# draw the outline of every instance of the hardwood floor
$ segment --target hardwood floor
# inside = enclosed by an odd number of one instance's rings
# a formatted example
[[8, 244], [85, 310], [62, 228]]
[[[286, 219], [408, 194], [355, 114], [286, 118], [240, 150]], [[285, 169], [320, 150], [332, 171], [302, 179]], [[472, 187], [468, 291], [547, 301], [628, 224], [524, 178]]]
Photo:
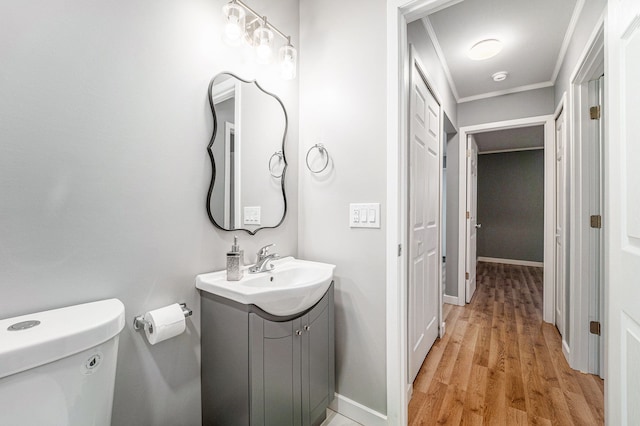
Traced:
[[414, 383], [413, 396], [409, 405], [409, 425], [447, 424], [452, 425], [604, 425], [604, 383], [600, 378], [575, 371], [569, 367], [562, 353], [560, 336], [555, 326], [542, 322], [542, 268], [486, 263], [478, 263], [477, 289], [471, 303], [464, 307], [445, 305], [446, 335], [435, 343], [427, 357]]

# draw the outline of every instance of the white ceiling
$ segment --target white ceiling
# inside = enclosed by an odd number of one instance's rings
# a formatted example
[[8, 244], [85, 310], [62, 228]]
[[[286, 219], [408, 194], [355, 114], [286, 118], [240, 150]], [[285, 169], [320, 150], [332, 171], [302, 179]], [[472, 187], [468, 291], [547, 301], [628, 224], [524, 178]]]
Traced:
[[[576, 22], [585, 0], [465, 0], [422, 19], [433, 41], [457, 100], [461, 102], [554, 85], [559, 69]], [[467, 51], [475, 43], [486, 38], [497, 38], [503, 42], [503, 49], [497, 56], [483, 61], [475, 61], [467, 58]], [[496, 83], [490, 77], [497, 71], [506, 71], [510, 74], [505, 81]]]
[[491, 131], [474, 134], [474, 138], [478, 146], [479, 153], [501, 152], [515, 150], [522, 150], [540, 148], [544, 148], [544, 126], [539, 125], [537, 126], [528, 127]]

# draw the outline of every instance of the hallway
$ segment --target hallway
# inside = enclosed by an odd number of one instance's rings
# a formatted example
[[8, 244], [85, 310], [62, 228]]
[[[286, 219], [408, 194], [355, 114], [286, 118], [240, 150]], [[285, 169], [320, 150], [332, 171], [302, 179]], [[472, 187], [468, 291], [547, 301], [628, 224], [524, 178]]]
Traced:
[[598, 377], [577, 372], [569, 367], [562, 353], [559, 333], [553, 325], [542, 322], [542, 268], [479, 262], [477, 290], [471, 303], [465, 307], [446, 305], [444, 315], [447, 328], [445, 337], [436, 341], [426, 359], [414, 384], [413, 395], [409, 405], [409, 425], [449, 424], [484, 425], [599, 425], [604, 424], [604, 382]]

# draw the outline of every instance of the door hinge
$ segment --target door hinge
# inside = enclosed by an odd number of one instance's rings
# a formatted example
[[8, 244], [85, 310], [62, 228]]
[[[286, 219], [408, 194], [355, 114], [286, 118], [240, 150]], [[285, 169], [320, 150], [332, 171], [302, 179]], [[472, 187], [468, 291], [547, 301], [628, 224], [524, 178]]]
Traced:
[[469, 219], [470, 217], [470, 213], [468, 210], [466, 213], [466, 218]]
[[465, 274], [465, 279], [468, 280], [469, 278], [469, 274], [467, 271]]
[[601, 107], [598, 105], [590, 107], [590, 116], [591, 120], [597, 120], [601, 118]]
[[591, 215], [590, 218], [590, 227], [593, 228], [599, 229], [602, 228], [602, 216], [600, 215]]
[[398, 244], [398, 257], [400, 257], [402, 253], [402, 248], [401, 244]]
[[467, 158], [470, 158], [471, 156], [471, 151], [469, 148], [467, 151]]
[[591, 334], [594, 334], [600, 336], [601, 334], [601, 326], [600, 322], [594, 321], [592, 321], [591, 320], [589, 329]]

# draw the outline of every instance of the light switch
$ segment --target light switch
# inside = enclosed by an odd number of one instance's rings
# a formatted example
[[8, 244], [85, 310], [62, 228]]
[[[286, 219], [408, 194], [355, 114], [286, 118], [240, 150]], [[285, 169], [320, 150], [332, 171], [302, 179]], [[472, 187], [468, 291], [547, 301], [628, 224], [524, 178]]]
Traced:
[[243, 223], [246, 225], [261, 225], [261, 206], [249, 206], [244, 208], [244, 218]]
[[350, 203], [349, 215], [350, 227], [355, 228], [380, 228], [380, 203]]

